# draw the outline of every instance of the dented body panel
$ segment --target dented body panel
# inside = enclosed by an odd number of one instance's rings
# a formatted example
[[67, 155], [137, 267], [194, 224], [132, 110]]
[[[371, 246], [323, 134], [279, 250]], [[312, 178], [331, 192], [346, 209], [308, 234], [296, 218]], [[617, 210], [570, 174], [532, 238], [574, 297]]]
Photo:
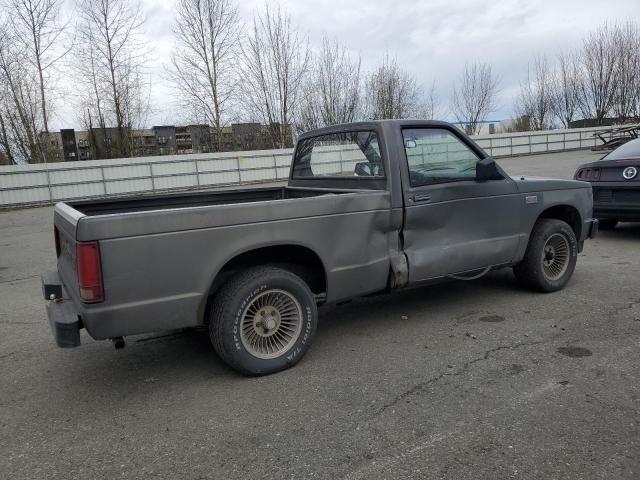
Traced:
[[[578, 238], [581, 242], [588, 236], [592, 204], [590, 185], [582, 182], [510, 177], [500, 170], [500, 178], [484, 181], [468, 180], [410, 187], [402, 128], [435, 128], [453, 131], [482, 159], [488, 155], [451, 125], [440, 122], [408, 121], [384, 121], [349, 124], [302, 134], [300, 141], [314, 136], [363, 130], [376, 132], [385, 178], [365, 179], [351, 177], [304, 179], [291, 178], [288, 187], [170, 195], [152, 197], [57, 204], [54, 221], [62, 240], [57, 269], [64, 288], [64, 300], [72, 302], [84, 326], [93, 338], [102, 339], [205, 324], [208, 301], [225, 267], [245, 253], [269, 247], [301, 248], [318, 258], [325, 287], [316, 293], [320, 301], [337, 302], [375, 292], [467, 272], [513, 265], [522, 259], [530, 233], [537, 219], [549, 208], [560, 206], [574, 209], [579, 218]], [[80, 301], [74, 267], [74, 242], [98, 241], [105, 301], [89, 305]]]
[[454, 185], [442, 184], [420, 189], [421, 194], [429, 193], [430, 201], [414, 201], [406, 207], [405, 243], [404, 247], [411, 268], [410, 281], [415, 282], [497, 265], [507, 264], [513, 261], [520, 238], [520, 220], [522, 198], [512, 181], [497, 180], [480, 183], [472, 182], [460, 182]]

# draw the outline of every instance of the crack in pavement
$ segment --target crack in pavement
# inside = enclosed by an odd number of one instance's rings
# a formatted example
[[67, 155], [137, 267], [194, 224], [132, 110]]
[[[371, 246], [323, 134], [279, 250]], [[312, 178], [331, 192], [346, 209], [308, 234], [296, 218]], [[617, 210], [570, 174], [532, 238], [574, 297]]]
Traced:
[[635, 409], [624, 405], [621, 405], [615, 402], [614, 403], [610, 403], [594, 395], [589, 393], [585, 393], [584, 395], [586, 399], [590, 399], [596, 402], [611, 411], [624, 410], [629, 416], [629, 418], [633, 418], [634, 414], [637, 416], [639, 412]]
[[0, 360], [5, 360], [3, 359], [9, 358], [13, 356], [18, 354], [18, 352], [17, 352], [13, 351], [15, 352], [10, 352], [6, 354], [0, 355]]
[[537, 345], [543, 343], [548, 340], [537, 340], [539, 341], [522, 342], [510, 345], [504, 345], [493, 348], [484, 352], [483, 356], [471, 360], [464, 363], [461, 369], [453, 372], [444, 372], [423, 382], [417, 384], [397, 396], [390, 402], [385, 404], [371, 417], [374, 418], [382, 414], [387, 410], [400, 402], [407, 397], [425, 389], [428, 386], [439, 381], [444, 378], [462, 375], [468, 371], [471, 366], [479, 362], [488, 360], [493, 353], [503, 350], [513, 350], [521, 347]]
[[[618, 306], [611, 309], [606, 309], [606, 315], [610, 318], [614, 318], [626, 310], [631, 310], [640, 305], [640, 299], [636, 300], [633, 300], [627, 303]], [[581, 317], [588, 314], [584, 312], [578, 312], [558, 319], [555, 323], [556, 326], [560, 326], [564, 322], [572, 320], [576, 318]]]
[[619, 306], [613, 309], [609, 312], [609, 315], [613, 316], [617, 316], [618, 315], [626, 310], [633, 310], [636, 306], [640, 306], [640, 299], [636, 299], [638, 300], [632, 300], [632, 301], [621, 306]]
[[[446, 431], [432, 434], [425, 439], [409, 446], [403, 447], [393, 454], [378, 459], [370, 460], [368, 459], [355, 469], [340, 477], [343, 480], [353, 480], [368, 479], [382, 471], [391, 467], [397, 463], [403, 461], [435, 446], [435, 445], [461, 433], [466, 424], [464, 420], [459, 420], [453, 427]], [[531, 391], [524, 392], [506, 406], [500, 406], [489, 411], [481, 416], [483, 418], [491, 418], [504, 410], [530, 401], [534, 398], [544, 394], [554, 389], [561, 388], [557, 382], [551, 381], [537, 387]], [[491, 350], [497, 350], [510, 348], [508, 345]], [[532, 344], [544, 343], [543, 340]]]
[[2, 280], [1, 279], [0, 284], [5, 284], [20, 281], [27, 280], [40, 277], [40, 274], [36, 274], [34, 275], [28, 276], [26, 277], [18, 278], [7, 280]]
[[[556, 341], [563, 334], [557, 333], [546, 339], [518, 343], [507, 345], [501, 345], [487, 350], [480, 356], [467, 361], [458, 370], [451, 372], [443, 372], [423, 382], [419, 383], [404, 391], [383, 406], [364, 422], [365, 425], [386, 412], [389, 409], [397, 405], [406, 398], [423, 391], [430, 385], [436, 383], [446, 377], [452, 377], [461, 375], [469, 371], [474, 364], [488, 360], [494, 353], [504, 350], [513, 350], [524, 347], [533, 346]], [[444, 441], [456, 433], [458, 428], [450, 431], [432, 435], [424, 441], [409, 449], [390, 456], [380, 461], [366, 461], [358, 468], [342, 478], [348, 479], [358, 479], [368, 477], [367, 472], [376, 471], [425, 449], [429, 448], [440, 442]], [[624, 311], [633, 309], [640, 304], [640, 301], [633, 301], [609, 310], [609, 316], [615, 316]], [[591, 398], [607, 408], [613, 408], [611, 405], [592, 395], [587, 394], [585, 398]], [[557, 382], [550, 382], [541, 391], [557, 388]], [[582, 314], [573, 314], [560, 319], [559, 321], [570, 320]], [[374, 425], [370, 425], [374, 430], [378, 430]], [[383, 436], [378, 431], [378, 436]], [[360, 424], [357, 429], [361, 428]]]
[[0, 324], [11, 325], [37, 325], [41, 323], [42, 322], [33, 321], [35, 322], [20, 321], [0, 320]]

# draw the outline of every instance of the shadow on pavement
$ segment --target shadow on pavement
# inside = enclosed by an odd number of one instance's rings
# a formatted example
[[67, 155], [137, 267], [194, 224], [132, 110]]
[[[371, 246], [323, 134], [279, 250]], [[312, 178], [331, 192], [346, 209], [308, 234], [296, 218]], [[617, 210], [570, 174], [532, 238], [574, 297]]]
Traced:
[[[95, 342], [83, 333], [83, 346], [72, 351], [59, 351], [49, 365], [49, 372], [63, 372], [61, 383], [76, 397], [100, 395], [118, 403], [126, 399], [144, 398], [150, 394], [167, 395], [168, 390], [192, 389], [239, 388], [241, 392], [247, 385], [265, 380], [245, 378], [226, 367], [214, 352], [205, 329], [187, 329], [154, 335], [127, 338], [127, 348], [117, 351], [107, 342]], [[405, 325], [409, 331], [417, 323], [428, 323], [431, 316], [438, 319], [440, 329], [444, 323], [456, 324], [460, 308], [451, 307], [463, 305], [469, 310], [479, 311], [489, 308], [487, 299], [498, 298], [501, 292], [510, 294], [517, 302], [518, 296], [527, 297], [532, 293], [520, 288], [510, 268], [489, 273], [485, 278], [473, 281], [449, 281], [436, 285], [416, 287], [391, 293], [361, 298], [340, 306], [331, 305], [320, 308], [320, 321], [315, 345], [321, 344], [323, 349], [311, 352], [315, 355], [333, 355], [350, 334], [358, 336], [364, 331], [383, 335], [393, 322], [395, 331]], [[275, 376], [289, 381], [300, 376], [300, 367]], [[640, 235], [640, 230], [633, 230], [634, 235]]]
[[640, 223], [619, 223], [614, 230], [600, 230], [598, 236], [600, 237], [609, 239], [630, 240], [635, 241], [640, 240]]
[[[50, 366], [50, 371], [68, 372], [66, 381], [76, 389], [104, 390], [110, 396], [115, 392], [126, 392], [131, 393], [141, 386], [148, 390], [153, 389], [159, 378], [170, 379], [174, 384], [199, 382], [242, 381], [245, 377], [238, 375], [224, 365], [214, 352], [205, 329], [187, 329], [154, 335], [127, 338], [127, 348], [115, 351], [109, 342], [95, 341], [83, 334], [81, 347], [74, 350], [58, 350]], [[402, 317], [408, 311], [412, 312], [412, 321], [425, 321], [417, 317], [416, 313], [430, 311], [435, 315], [443, 315], [444, 310], [462, 302], [471, 306], [479, 300], [505, 290], [520, 290], [510, 270], [492, 272], [483, 279], [471, 282], [453, 281], [431, 286], [413, 288], [398, 292], [362, 298], [341, 306], [328, 306], [320, 308], [320, 323], [316, 340], [322, 339], [324, 345], [340, 341], [346, 329], [358, 328], [364, 324], [369, 328], [383, 327], [396, 320], [402, 325]]]

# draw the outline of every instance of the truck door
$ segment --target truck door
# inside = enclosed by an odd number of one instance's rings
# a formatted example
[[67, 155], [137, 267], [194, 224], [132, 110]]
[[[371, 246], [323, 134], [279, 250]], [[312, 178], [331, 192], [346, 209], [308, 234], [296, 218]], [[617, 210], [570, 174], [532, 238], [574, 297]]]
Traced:
[[482, 269], [486, 267], [509, 263], [514, 258], [519, 240], [520, 196], [514, 181], [507, 177], [496, 180], [476, 181], [476, 165], [482, 153], [452, 127], [439, 126], [435, 127], [407, 128], [402, 131], [408, 168], [404, 174], [405, 214], [404, 235], [404, 248], [409, 264], [409, 278], [412, 282]]

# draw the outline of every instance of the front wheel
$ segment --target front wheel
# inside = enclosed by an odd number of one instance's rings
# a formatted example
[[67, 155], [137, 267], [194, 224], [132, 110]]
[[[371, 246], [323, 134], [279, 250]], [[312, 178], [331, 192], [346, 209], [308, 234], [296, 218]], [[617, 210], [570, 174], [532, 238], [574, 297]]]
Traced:
[[578, 247], [575, 233], [567, 223], [556, 219], [540, 219], [533, 228], [524, 258], [521, 263], [514, 267], [514, 273], [521, 284], [530, 289], [542, 292], [553, 292], [564, 288], [574, 272], [577, 260]]
[[265, 375], [289, 368], [297, 363], [307, 351], [315, 334], [317, 323], [317, 310], [314, 297], [306, 283], [296, 275], [284, 269], [268, 266], [251, 268], [234, 276], [216, 296], [209, 320], [209, 333], [214, 348], [222, 360], [238, 372], [248, 375]]

